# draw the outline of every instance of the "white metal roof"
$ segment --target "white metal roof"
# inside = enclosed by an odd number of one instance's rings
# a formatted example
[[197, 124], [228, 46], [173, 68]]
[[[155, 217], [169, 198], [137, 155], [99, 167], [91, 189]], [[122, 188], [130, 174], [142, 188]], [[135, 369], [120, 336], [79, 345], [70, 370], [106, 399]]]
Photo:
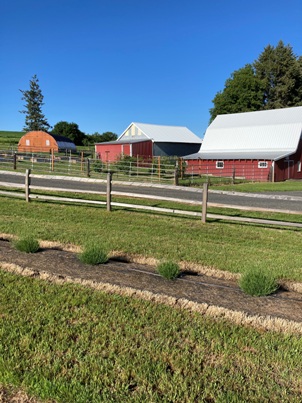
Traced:
[[[297, 149], [302, 132], [302, 107], [288, 108], [262, 111], [220, 115], [216, 117], [207, 130], [199, 152], [197, 158], [210, 159], [264, 159], [277, 160], [281, 158], [294, 153]], [[192, 159], [193, 155], [187, 158]]]
[[196, 135], [186, 127], [178, 126], [171, 126], [148, 124], [142, 123], [132, 122], [122, 134], [117, 141], [125, 141], [129, 139], [125, 135], [133, 124], [145, 137], [152, 140], [155, 142], [188, 143], [201, 144], [202, 141], [201, 138]]

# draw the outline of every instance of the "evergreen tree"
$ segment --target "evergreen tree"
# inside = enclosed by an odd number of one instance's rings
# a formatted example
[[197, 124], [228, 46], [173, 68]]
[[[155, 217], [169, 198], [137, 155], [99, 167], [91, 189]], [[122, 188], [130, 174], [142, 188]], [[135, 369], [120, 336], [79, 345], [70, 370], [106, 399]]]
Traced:
[[264, 89], [264, 100], [263, 109], [274, 109], [302, 105], [302, 74], [301, 63], [298, 58], [294, 55], [292, 48], [290, 45], [285, 46], [283, 42], [279, 41], [278, 45], [275, 48], [270, 45], [267, 46], [254, 63], [256, 75], [261, 81]]
[[22, 98], [25, 102], [24, 106], [26, 109], [20, 112], [26, 114], [25, 121], [25, 125], [23, 128], [24, 131], [34, 131], [38, 130], [45, 131], [49, 130], [51, 127], [47, 121], [47, 120], [42, 112], [43, 100], [44, 98], [41, 91], [38, 81], [39, 81], [35, 74], [30, 81], [30, 90], [19, 90], [23, 94]]
[[276, 47], [268, 45], [253, 64], [249, 64], [233, 73], [230, 78], [226, 80], [223, 91], [218, 92], [212, 102], [215, 105], [210, 109], [211, 121], [219, 114], [236, 113], [289, 107], [302, 105], [302, 57], [296, 58], [290, 45], [285, 46], [281, 40]]

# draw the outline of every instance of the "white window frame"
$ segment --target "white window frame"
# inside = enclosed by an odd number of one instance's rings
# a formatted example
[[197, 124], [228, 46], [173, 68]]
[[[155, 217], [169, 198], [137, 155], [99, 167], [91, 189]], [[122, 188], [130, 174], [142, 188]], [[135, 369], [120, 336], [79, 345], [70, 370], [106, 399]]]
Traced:
[[258, 168], [260, 169], [264, 169], [268, 168], [268, 162], [266, 161], [258, 161]]
[[28, 139], [25, 140], [25, 145], [28, 146], [30, 146], [30, 140]]
[[50, 140], [48, 139], [46, 139], [46, 146], [50, 146]]
[[218, 160], [220, 161], [216, 161], [216, 169], [224, 169], [224, 161]]
[[300, 160], [299, 162], [298, 160], [297, 165], [297, 172], [301, 172], [301, 165], [302, 165]]

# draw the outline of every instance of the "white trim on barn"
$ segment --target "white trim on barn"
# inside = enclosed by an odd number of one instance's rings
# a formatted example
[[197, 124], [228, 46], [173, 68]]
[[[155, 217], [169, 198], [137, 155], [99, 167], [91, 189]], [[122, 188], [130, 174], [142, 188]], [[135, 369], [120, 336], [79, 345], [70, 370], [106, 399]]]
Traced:
[[144, 138], [152, 140], [153, 142], [182, 143], [194, 143], [192, 144], [201, 143], [201, 139], [187, 128], [180, 126], [170, 126], [149, 124], [132, 122], [117, 140], [118, 142], [123, 141], [129, 141], [129, 139], [142, 139]]

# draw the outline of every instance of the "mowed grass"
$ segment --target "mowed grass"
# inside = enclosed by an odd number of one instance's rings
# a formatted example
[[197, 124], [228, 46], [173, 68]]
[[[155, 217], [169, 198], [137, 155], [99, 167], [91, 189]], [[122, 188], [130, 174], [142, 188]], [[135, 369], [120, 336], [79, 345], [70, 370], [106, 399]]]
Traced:
[[232, 184], [224, 185], [217, 184], [212, 186], [211, 189], [230, 191], [234, 191], [251, 193], [272, 192], [296, 192], [294, 191], [302, 192], [302, 181], [298, 180], [289, 180], [284, 182], [277, 182], [273, 183], [269, 182], [257, 182], [253, 183], [251, 182]]
[[200, 219], [160, 214], [144, 213], [135, 211], [115, 210], [109, 213], [102, 207], [97, 207], [39, 202], [24, 203], [26, 201], [0, 197], [0, 232], [8, 233], [20, 236], [29, 235], [37, 239], [72, 243], [80, 246], [97, 243], [101, 245], [107, 250], [116, 250], [131, 254], [138, 254], [163, 260], [169, 260], [177, 262], [184, 261], [192, 262], [236, 273], [242, 273], [249, 269], [260, 267], [265, 271], [274, 273], [275, 277], [302, 281], [301, 245], [302, 233], [301, 229], [291, 229], [267, 228], [255, 225], [210, 221], [206, 224], [202, 224]]
[[0, 304], [1, 308], [0, 323], [0, 384], [21, 388], [30, 395], [43, 399], [53, 399], [57, 402], [248, 402], [300, 402], [302, 386], [302, 337], [263, 332], [233, 325], [222, 320], [215, 320], [191, 312], [178, 310], [159, 304], [101, 292], [74, 285], [56, 285], [32, 278], [19, 277], [10, 273], [0, 272]]

